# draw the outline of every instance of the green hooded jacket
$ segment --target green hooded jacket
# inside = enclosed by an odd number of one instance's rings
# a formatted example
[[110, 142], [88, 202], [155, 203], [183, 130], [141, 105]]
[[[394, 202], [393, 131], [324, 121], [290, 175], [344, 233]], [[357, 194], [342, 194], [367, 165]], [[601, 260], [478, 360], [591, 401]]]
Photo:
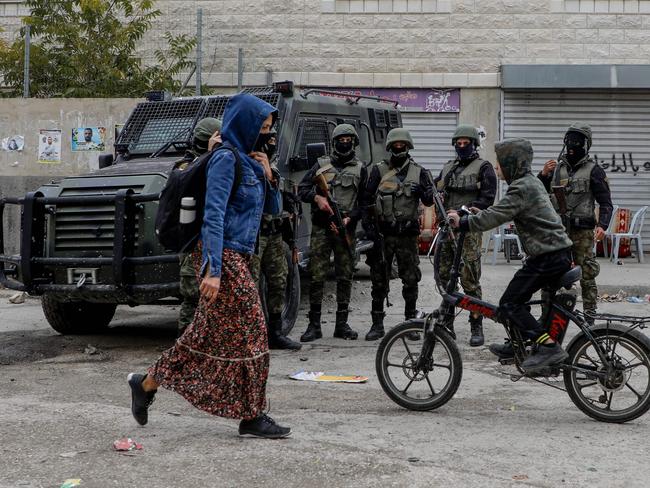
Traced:
[[470, 231], [486, 231], [513, 220], [525, 251], [530, 258], [571, 247], [572, 243], [565, 231], [559, 216], [553, 207], [542, 182], [530, 172], [533, 158], [533, 150], [530, 142], [525, 139], [507, 139], [495, 144], [496, 155], [503, 175], [509, 186], [507, 192], [499, 202], [475, 215], [468, 216], [466, 225]]

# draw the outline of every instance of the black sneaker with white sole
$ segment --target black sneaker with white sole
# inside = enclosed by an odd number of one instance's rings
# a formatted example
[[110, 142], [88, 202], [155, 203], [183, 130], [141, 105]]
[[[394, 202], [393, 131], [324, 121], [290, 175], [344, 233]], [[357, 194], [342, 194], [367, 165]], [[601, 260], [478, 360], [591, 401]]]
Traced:
[[250, 435], [263, 438], [274, 439], [283, 438], [289, 436], [292, 430], [288, 427], [283, 427], [277, 424], [272, 418], [265, 414], [263, 414], [253, 419], [248, 420], [242, 419], [239, 426], [239, 435]]
[[128, 383], [131, 389], [132, 395], [131, 411], [134, 418], [140, 425], [146, 425], [148, 421], [148, 408], [153, 402], [157, 390], [146, 392], [142, 385], [146, 375], [134, 373], [130, 373], [127, 378]]

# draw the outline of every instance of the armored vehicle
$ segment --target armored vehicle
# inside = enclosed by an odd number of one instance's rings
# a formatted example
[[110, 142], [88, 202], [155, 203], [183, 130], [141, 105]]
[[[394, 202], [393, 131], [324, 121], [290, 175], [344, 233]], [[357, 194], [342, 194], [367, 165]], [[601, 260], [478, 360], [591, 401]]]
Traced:
[[[179, 297], [179, 256], [165, 251], [156, 238], [154, 226], [158, 198], [173, 165], [190, 146], [193, 127], [204, 117], [221, 117], [229, 96], [209, 96], [142, 102], [136, 106], [126, 122], [114, 146], [115, 153], [99, 156], [99, 170], [47, 184], [21, 198], [0, 199], [0, 220], [7, 205], [21, 205], [20, 255], [6, 255], [0, 225], [0, 283], [9, 288], [41, 296], [44, 313], [51, 326], [62, 334], [93, 333], [108, 326], [119, 304], [135, 305], [172, 302]], [[329, 153], [332, 130], [339, 123], [353, 124], [360, 136], [359, 157], [370, 165], [384, 157], [385, 138], [390, 128], [401, 127], [401, 115], [392, 101], [320, 90], [298, 90], [289, 81], [266, 87], [246, 90], [278, 108], [278, 166], [284, 178], [297, 183], [310, 165], [308, 146], [319, 142]], [[288, 247], [286, 251], [290, 264], [283, 324], [286, 332], [294, 325], [299, 303], [299, 266], [293, 264]], [[308, 242], [310, 227], [307, 217], [297, 229], [300, 263], [303, 267], [309, 258]], [[361, 252], [373, 244], [360, 239], [357, 251]]]

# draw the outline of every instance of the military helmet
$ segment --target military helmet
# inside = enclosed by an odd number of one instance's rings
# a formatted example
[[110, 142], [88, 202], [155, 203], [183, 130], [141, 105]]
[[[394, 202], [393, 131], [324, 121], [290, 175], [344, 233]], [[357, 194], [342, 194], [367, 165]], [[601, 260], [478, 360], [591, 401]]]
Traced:
[[590, 125], [586, 123], [582, 122], [574, 122], [567, 130], [565, 134], [565, 144], [566, 142], [566, 138], [569, 133], [578, 133], [582, 135], [586, 138], [587, 144], [587, 149], [591, 148], [592, 142], [592, 130]]
[[194, 129], [193, 135], [194, 139], [205, 142], [209, 140], [216, 131], [220, 131], [222, 127], [221, 121], [215, 118], [207, 117], [200, 120], [197, 124]]
[[351, 124], [347, 124], [343, 123], [345, 124], [340, 124], [336, 126], [332, 134], [332, 140], [336, 140], [338, 137], [345, 136], [352, 136], [354, 140], [354, 146], [357, 146], [359, 143], [359, 137], [357, 131]]
[[408, 149], [414, 149], [413, 139], [408, 130], [404, 128], [395, 128], [390, 130], [388, 134], [386, 139], [386, 143], [385, 147], [387, 151], [390, 150], [391, 145], [396, 142], [403, 142], [407, 144]]
[[457, 127], [452, 137], [452, 145], [456, 144], [457, 139], [462, 138], [467, 138], [473, 141], [474, 144], [477, 148], [480, 144], [480, 138], [478, 130], [473, 125], [462, 124]]

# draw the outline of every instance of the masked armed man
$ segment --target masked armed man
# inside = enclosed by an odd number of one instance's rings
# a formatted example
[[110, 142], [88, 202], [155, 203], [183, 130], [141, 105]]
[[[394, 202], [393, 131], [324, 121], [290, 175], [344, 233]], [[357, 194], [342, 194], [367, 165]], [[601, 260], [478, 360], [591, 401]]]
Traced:
[[[192, 322], [199, 299], [199, 288], [194, 267], [189, 253], [181, 255], [180, 278], [180, 293], [183, 300], [180, 309], [178, 324], [178, 336], [182, 335], [188, 325]], [[183, 167], [190, 164], [199, 157], [218, 146], [221, 142], [219, 137], [219, 133], [221, 129], [221, 121], [215, 118], [208, 117], [199, 121], [195, 127], [193, 133], [192, 147], [185, 154], [181, 161], [175, 164]]]
[[[393, 258], [397, 260], [398, 274], [402, 282], [402, 295], [405, 301], [405, 319], [415, 318], [419, 283], [422, 275], [419, 266], [417, 239], [420, 232], [419, 219], [419, 203], [429, 206], [433, 204], [434, 183], [430, 172], [415, 162], [408, 152], [415, 147], [408, 129], [394, 128], [388, 134], [385, 145], [390, 157], [373, 166], [370, 172], [364, 200], [369, 203], [370, 222], [366, 226], [369, 235], [375, 242], [375, 246], [380, 246], [383, 239], [383, 249], [373, 248], [369, 256], [370, 260], [372, 287], [372, 326], [364, 338], [369, 341], [378, 339], [384, 336], [383, 320], [385, 315], [383, 305], [388, 293], [390, 272]], [[384, 236], [382, 240], [376, 238], [377, 234]]]
[[[483, 210], [491, 206], [494, 202], [497, 184], [496, 174], [491, 163], [481, 158], [478, 153], [479, 139], [478, 129], [470, 125], [459, 125], [453, 135], [452, 142], [458, 157], [446, 163], [439, 176], [434, 180], [439, 192], [443, 192], [445, 210], [459, 210], [462, 206], [473, 207]], [[463, 266], [460, 278], [464, 293], [482, 299], [482, 290], [480, 286], [482, 233], [477, 231], [467, 233], [462, 251]], [[471, 335], [469, 343], [473, 348], [485, 344], [482, 326], [482, 315], [471, 311], [469, 320]], [[440, 274], [443, 284], [449, 280], [453, 261], [454, 250], [452, 242], [447, 241], [441, 251]]]
[[[592, 141], [592, 129], [587, 123], [577, 122], [569, 127], [565, 134], [564, 143], [566, 150], [558, 161], [552, 160], [548, 161], [538, 176], [548, 191], [552, 193], [551, 200], [555, 208], [562, 217], [569, 236], [573, 243], [572, 250], [574, 262], [582, 268], [582, 278], [580, 282], [583, 301], [583, 309], [587, 314], [587, 320], [593, 323], [593, 319], [589, 316], [597, 311], [597, 287], [595, 279], [599, 275], [600, 267], [593, 254], [593, 242], [603, 240], [613, 212], [613, 208], [608, 180], [604, 171], [588, 154]], [[563, 190], [566, 202], [566, 212], [563, 216], [555, 193]], [[599, 213], [597, 222], [595, 215], [595, 201], [599, 206]]]
[[[319, 158], [318, 162], [306, 173], [299, 185], [298, 193], [303, 202], [311, 204], [311, 216], [310, 257], [309, 268], [311, 277], [309, 323], [305, 333], [300, 337], [301, 342], [309, 342], [322, 337], [321, 324], [321, 311], [324, 285], [330, 266], [330, 256], [333, 252], [337, 286], [336, 295], [337, 307], [334, 337], [355, 341], [359, 335], [347, 323], [355, 261], [355, 242], [354, 233], [361, 214], [359, 202], [367, 183], [367, 171], [362, 162], [356, 157], [355, 150], [359, 143], [359, 137], [354, 127], [349, 124], [340, 124], [333, 130], [331, 155]], [[333, 211], [324, 192], [314, 183], [314, 178], [321, 174], [325, 176], [332, 199], [338, 204], [348, 236], [347, 240], [335, 230], [332, 219]]]
[[[281, 349], [298, 350], [302, 347], [300, 343], [294, 341], [282, 334], [282, 313], [289, 269], [285, 252], [283, 236], [287, 220], [291, 218], [288, 206], [282, 205], [277, 214], [263, 213], [258, 238], [258, 249], [251, 261], [251, 272], [255, 281], [259, 287], [260, 272], [264, 273], [266, 280], [266, 302], [268, 313], [268, 320], [267, 325], [269, 349]], [[261, 150], [267, 154], [277, 181], [281, 182], [280, 187], [285, 195], [284, 186], [286, 182], [281, 176], [277, 168], [275, 156], [276, 150], [276, 133], [270, 132], [271, 136]], [[297, 218], [294, 213], [293, 218]]]

